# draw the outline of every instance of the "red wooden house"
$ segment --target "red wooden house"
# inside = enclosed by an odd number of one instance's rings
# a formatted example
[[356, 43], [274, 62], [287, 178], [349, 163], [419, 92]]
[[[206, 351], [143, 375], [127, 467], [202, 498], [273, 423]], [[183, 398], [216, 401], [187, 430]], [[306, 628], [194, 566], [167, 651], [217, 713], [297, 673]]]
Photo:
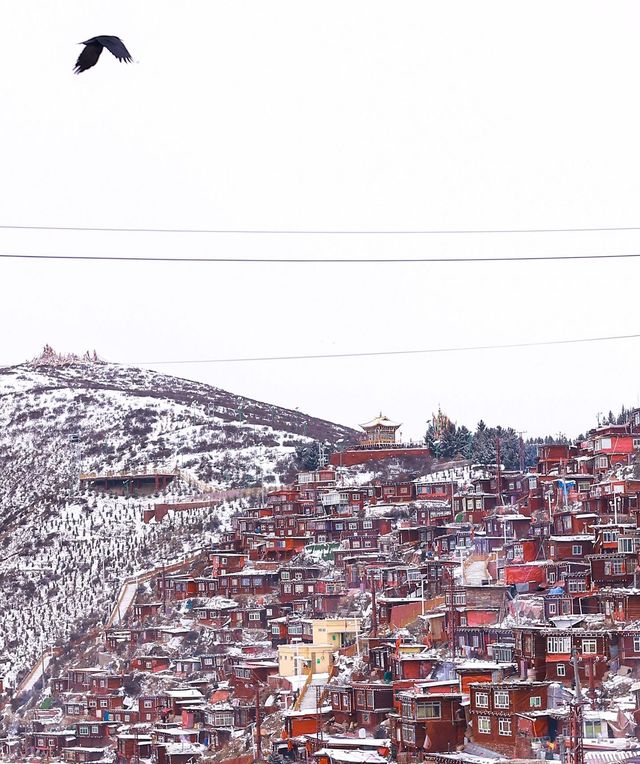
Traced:
[[357, 682], [344, 686], [331, 685], [329, 698], [335, 718], [338, 723], [353, 723], [368, 730], [373, 730], [386, 719], [388, 715], [393, 709], [393, 688], [391, 684], [377, 681], [370, 681], [366, 682]]
[[549, 536], [549, 557], [557, 561], [580, 561], [593, 552], [594, 538], [592, 535], [581, 534], [577, 535]]
[[159, 655], [151, 655], [147, 656], [140, 656], [132, 659], [130, 664], [131, 668], [140, 671], [154, 673], [167, 670], [171, 664], [171, 660], [169, 656]]
[[407, 752], [414, 754], [453, 750], [463, 743], [466, 724], [464, 712], [461, 705], [462, 693], [440, 693], [423, 691], [419, 688], [397, 692], [400, 705], [400, 714], [390, 714], [392, 740], [396, 745], [400, 754]]
[[278, 673], [278, 663], [271, 660], [240, 660], [234, 664], [231, 683], [234, 688], [237, 697], [245, 699], [255, 698], [256, 687], [260, 685], [267, 685], [268, 677]]
[[29, 734], [26, 739], [26, 747], [37, 755], [52, 758], [60, 757], [64, 748], [75, 745], [76, 739], [75, 735], [69, 730], [63, 731], [43, 731]]
[[517, 719], [520, 713], [547, 709], [547, 694], [548, 682], [519, 681], [493, 684], [489, 683], [471, 683], [470, 688], [470, 697], [469, 712], [472, 741], [510, 758], [515, 758], [517, 741]]
[[[226, 597], [231, 597], [237, 595], [251, 595], [268, 594], [275, 590], [278, 582], [278, 574], [274, 571], [251, 569], [246, 569], [238, 573], [232, 573], [219, 576], [220, 593]], [[289, 542], [289, 539], [276, 540], [285, 543]]]
[[150, 759], [152, 751], [152, 740], [151, 736], [146, 734], [126, 733], [117, 735], [116, 764], [130, 764], [141, 759]]
[[135, 603], [133, 608], [135, 620], [144, 620], [156, 616], [162, 610], [163, 602], [157, 602]]

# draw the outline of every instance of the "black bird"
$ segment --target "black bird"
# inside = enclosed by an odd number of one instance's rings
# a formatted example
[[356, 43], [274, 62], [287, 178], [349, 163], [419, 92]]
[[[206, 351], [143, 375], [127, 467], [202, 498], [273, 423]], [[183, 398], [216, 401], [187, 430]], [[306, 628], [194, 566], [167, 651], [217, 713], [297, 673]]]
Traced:
[[132, 62], [132, 57], [122, 41], [117, 36], [101, 35], [80, 43], [86, 46], [79, 56], [76, 63], [74, 70], [76, 74], [80, 73], [94, 66], [97, 62], [104, 47], [106, 47], [119, 61]]

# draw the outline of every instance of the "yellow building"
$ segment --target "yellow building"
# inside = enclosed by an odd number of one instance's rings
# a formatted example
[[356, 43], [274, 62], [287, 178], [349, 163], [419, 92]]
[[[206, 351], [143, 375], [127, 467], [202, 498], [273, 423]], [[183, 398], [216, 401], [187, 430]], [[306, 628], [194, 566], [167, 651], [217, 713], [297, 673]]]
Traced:
[[279, 675], [284, 676], [292, 676], [313, 673], [328, 673], [332, 665], [334, 648], [328, 645], [320, 645], [301, 643], [297, 643], [278, 646], [278, 653]]
[[279, 675], [290, 676], [307, 673], [325, 673], [329, 671], [333, 662], [333, 653], [339, 649], [355, 642], [360, 625], [360, 619], [356, 618], [339, 619], [305, 619], [302, 623], [304, 636], [307, 640], [311, 637], [311, 642], [299, 642], [278, 646]]

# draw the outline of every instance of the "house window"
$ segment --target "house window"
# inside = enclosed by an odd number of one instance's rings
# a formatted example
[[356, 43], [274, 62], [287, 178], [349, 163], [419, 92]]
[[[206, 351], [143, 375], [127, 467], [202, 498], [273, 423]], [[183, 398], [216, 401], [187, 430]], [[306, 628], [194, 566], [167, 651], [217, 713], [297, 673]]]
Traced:
[[464, 592], [460, 593], [454, 593], [453, 599], [454, 601], [454, 605], [460, 606], [464, 606], [466, 602], [466, 596]]
[[606, 456], [598, 456], [596, 460], [596, 467], [606, 469], [608, 466], [608, 460]]
[[569, 592], [575, 593], [576, 592], [581, 592], [586, 591], [586, 581], [583, 579], [579, 579], [577, 580], [569, 580], [568, 585], [569, 583]]
[[604, 563], [604, 573], [606, 576], [611, 575], [622, 575], [625, 571], [624, 560], [606, 560]]
[[489, 699], [488, 693], [484, 692], [476, 692], [475, 697], [475, 704], [477, 708], [488, 708], [488, 697]]
[[558, 677], [565, 677], [566, 675], [566, 666], [563, 664], [557, 664], [556, 667], [556, 673]]
[[366, 694], [366, 699], [367, 703], [366, 704], [368, 708], [373, 709], [375, 708], [375, 695], [373, 690], [368, 690]]
[[634, 636], [633, 641], [633, 648], [634, 652], [639, 653], [640, 653], [640, 636]]
[[556, 573], [554, 572], [549, 572], [548, 575], [548, 579], [549, 583], [554, 583], [556, 580]]
[[281, 580], [289, 580], [290, 578], [290, 572], [288, 571], [282, 571], [281, 574]]
[[509, 708], [509, 693], [504, 691], [494, 691], [494, 707], [504, 709]]
[[498, 729], [499, 735], [504, 736], [511, 736], [512, 732], [511, 718], [498, 718]]
[[569, 654], [571, 651], [571, 641], [570, 637], [563, 637], [551, 636], [547, 638], [547, 652], [553, 654]]
[[615, 542], [618, 538], [619, 532], [616, 530], [607, 530], [602, 532], [602, 542], [607, 543]]
[[622, 537], [618, 539], [618, 553], [633, 553], [635, 544], [634, 545], [635, 539], [632, 537]]
[[363, 522], [363, 529], [372, 529], [373, 527], [373, 522], [370, 520], [366, 520], [364, 521]]
[[82, 724], [79, 728], [79, 734], [82, 735], [89, 735], [89, 727]]
[[530, 707], [535, 708], [540, 708], [542, 703], [541, 702], [541, 697], [539, 696], [533, 696], [531, 697], [530, 698]]
[[249, 612], [249, 621], [260, 621], [261, 619], [261, 614], [258, 610], [253, 612]]
[[350, 711], [351, 709], [351, 700], [350, 696], [346, 694], [342, 696], [342, 706], [343, 710]]
[[149, 700], [144, 700], [143, 703], [143, 708], [148, 709], [153, 708], [153, 701]]
[[491, 734], [491, 719], [488, 717], [478, 717], [477, 722], [478, 732], [482, 734]]
[[582, 639], [582, 654], [596, 654], [597, 650], [597, 643], [596, 639]]
[[429, 701], [427, 702], [420, 702], [416, 704], [416, 717], [418, 720], [427, 719], [441, 719], [441, 705], [440, 701]]
[[549, 615], [554, 616], [557, 612], [557, 608], [556, 603], [549, 603], [548, 608]]
[[402, 738], [405, 743], [415, 743], [415, 730], [413, 726], [409, 725], [402, 725]]
[[573, 546], [572, 544], [572, 555], [575, 556], [581, 556], [582, 554], [582, 545], [578, 545], [574, 544]]
[[600, 736], [601, 732], [601, 720], [584, 720], [584, 736], [587, 738], [596, 738]]

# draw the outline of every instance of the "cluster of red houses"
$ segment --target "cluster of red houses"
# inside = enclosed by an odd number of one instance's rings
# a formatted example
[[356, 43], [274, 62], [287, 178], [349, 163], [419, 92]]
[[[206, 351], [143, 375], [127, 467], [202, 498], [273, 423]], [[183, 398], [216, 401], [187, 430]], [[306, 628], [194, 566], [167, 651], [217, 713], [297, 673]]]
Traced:
[[640, 409], [624, 424], [598, 427], [579, 445], [541, 445], [535, 470], [508, 472], [499, 465], [476, 467], [465, 462], [408, 482], [350, 484], [348, 469], [333, 466], [299, 474], [295, 484], [271, 491], [262, 505], [244, 508], [218, 542], [176, 573], [159, 569], [150, 587], [143, 587], [120, 623], [105, 631], [93, 665], [65, 665], [61, 658], [50, 672], [42, 703], [30, 711], [29, 727], [0, 739], [0, 757], [129, 764], [148, 758], [164, 764], [190, 764], [209, 758], [244, 764], [272, 757], [325, 764], [344, 762], [467, 762], [503, 758], [567, 760], [579, 764], [606, 752], [608, 763], [640, 757], [636, 734], [640, 686], [640, 467]]

